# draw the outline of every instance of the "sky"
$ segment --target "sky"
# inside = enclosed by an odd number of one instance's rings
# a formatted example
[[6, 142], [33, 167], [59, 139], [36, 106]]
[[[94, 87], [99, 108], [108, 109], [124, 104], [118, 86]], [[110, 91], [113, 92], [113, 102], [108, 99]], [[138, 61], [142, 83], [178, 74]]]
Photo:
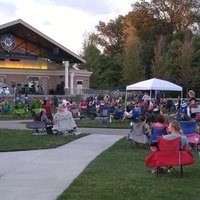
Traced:
[[99, 21], [108, 22], [113, 19], [113, 20], [120, 15], [125, 15], [132, 10], [131, 4], [137, 1], [135, 0], [0, 0], [0, 24], [7, 23], [14, 20], [21, 19], [41, 32], [49, 37], [72, 51], [77, 54], [81, 53], [84, 36], [87, 34], [95, 31], [95, 27]]

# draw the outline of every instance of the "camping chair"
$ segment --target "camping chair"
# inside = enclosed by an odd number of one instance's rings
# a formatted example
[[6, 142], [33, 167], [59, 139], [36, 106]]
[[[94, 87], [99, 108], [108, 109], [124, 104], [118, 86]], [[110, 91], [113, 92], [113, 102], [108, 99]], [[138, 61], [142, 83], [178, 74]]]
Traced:
[[119, 121], [123, 119], [124, 115], [124, 110], [120, 109], [116, 109], [113, 115], [110, 116], [110, 118], [111, 118], [115, 121]]
[[2, 112], [4, 113], [8, 113], [9, 112], [11, 108], [10, 104], [8, 104], [7, 102], [3, 104], [2, 107]]
[[157, 127], [152, 127], [152, 132], [150, 138], [150, 140], [152, 144], [157, 144], [157, 140], [159, 136], [162, 136], [167, 134], [166, 129], [165, 127], [159, 127], [161, 128]]
[[92, 107], [87, 107], [87, 109], [83, 110], [81, 113], [80, 119], [89, 119], [94, 120], [96, 117], [97, 116], [95, 107], [91, 106]]
[[198, 148], [198, 146], [200, 142], [200, 135], [195, 132], [196, 126], [196, 122], [194, 121], [180, 121], [180, 125], [181, 129], [182, 130], [184, 135], [188, 138], [188, 140], [191, 145], [195, 145], [196, 147], [196, 151]]
[[35, 135], [47, 135], [47, 131], [46, 127], [47, 129], [45, 122], [43, 121], [34, 121], [30, 122], [26, 124], [26, 128], [31, 129], [32, 129], [32, 134]]
[[110, 115], [109, 110], [108, 108], [103, 108], [103, 110], [101, 112], [99, 118], [100, 116], [100, 123], [102, 124], [106, 124], [104, 125], [108, 124]]
[[131, 129], [129, 133], [127, 138], [129, 139], [127, 140], [131, 140], [134, 143], [147, 144], [149, 143], [148, 140], [147, 136], [143, 133], [145, 132], [144, 127], [144, 122], [140, 122], [136, 123], [132, 122]]
[[171, 171], [169, 172], [173, 172], [174, 175], [177, 175], [177, 172], [174, 167], [180, 167], [180, 175], [182, 178], [183, 174], [183, 166], [186, 165], [190, 165], [195, 163], [195, 161], [191, 153], [187, 150], [181, 149], [181, 138], [179, 137], [171, 140], [163, 138], [164, 137], [159, 137], [158, 140], [158, 147], [157, 151], [153, 152], [150, 154], [145, 158], [145, 163], [147, 167], [152, 167], [156, 168], [157, 177], [162, 167], [166, 167], [166, 172]]
[[132, 110], [132, 118], [131, 118], [133, 122], [137, 122], [138, 121], [140, 117], [141, 111], [139, 107], [134, 107]]
[[12, 113], [14, 113], [14, 117], [23, 117], [24, 119], [26, 112], [24, 104], [25, 103], [19, 102], [17, 103], [16, 104], [14, 108], [14, 112]]
[[26, 128], [31, 129], [32, 129], [32, 134], [35, 135], [46, 135], [47, 133], [47, 124], [43, 121], [41, 121], [41, 112], [38, 113], [32, 112], [32, 115], [33, 121], [26, 124]]

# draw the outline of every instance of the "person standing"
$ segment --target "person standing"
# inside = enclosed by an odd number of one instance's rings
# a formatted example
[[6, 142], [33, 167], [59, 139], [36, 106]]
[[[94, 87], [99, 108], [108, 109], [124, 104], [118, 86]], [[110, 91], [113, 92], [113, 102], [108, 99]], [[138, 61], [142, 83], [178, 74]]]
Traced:
[[189, 113], [187, 114], [189, 114], [191, 118], [195, 118], [196, 117], [196, 113], [192, 113], [192, 108], [197, 108], [198, 104], [197, 105], [197, 100], [195, 96], [195, 92], [193, 90], [189, 90], [188, 94], [189, 100], [188, 99], [189, 103], [188, 105], [189, 109]]

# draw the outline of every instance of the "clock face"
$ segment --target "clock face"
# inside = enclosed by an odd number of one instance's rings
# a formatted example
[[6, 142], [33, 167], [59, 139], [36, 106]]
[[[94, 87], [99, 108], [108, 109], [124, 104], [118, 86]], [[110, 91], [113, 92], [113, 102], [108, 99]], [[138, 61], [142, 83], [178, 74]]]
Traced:
[[16, 45], [16, 41], [14, 36], [11, 34], [4, 34], [1, 38], [1, 45], [4, 50], [9, 51], [13, 50], [14, 49]]

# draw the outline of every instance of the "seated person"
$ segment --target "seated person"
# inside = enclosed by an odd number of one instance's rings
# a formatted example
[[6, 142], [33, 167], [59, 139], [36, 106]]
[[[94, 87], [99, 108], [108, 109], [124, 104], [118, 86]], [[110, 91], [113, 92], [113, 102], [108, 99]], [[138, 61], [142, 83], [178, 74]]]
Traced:
[[2, 106], [2, 111], [5, 113], [7, 113], [10, 109], [11, 108], [10, 105], [7, 100], [5, 100]]
[[[175, 139], [179, 137], [181, 138], [181, 148], [186, 150], [190, 150], [189, 143], [187, 137], [181, 134], [181, 131], [180, 124], [177, 120], [173, 120], [169, 123], [168, 130], [168, 134], [163, 136], [163, 138], [168, 139], [166, 140], [171, 140]], [[158, 168], [153, 168], [151, 171], [151, 173], [155, 173], [157, 169]], [[154, 147], [152, 151], [157, 151], [157, 147]], [[162, 168], [161, 168], [162, 170], [164, 169]]]
[[118, 104], [115, 108], [114, 113], [110, 115], [110, 122], [112, 122], [112, 120], [122, 120], [124, 115], [124, 111], [121, 107], [121, 104]]
[[163, 114], [163, 115], [165, 119], [164, 124], [169, 125], [170, 121], [169, 120], [169, 115], [167, 114]]
[[162, 136], [166, 139], [174, 139], [178, 137], [181, 137], [181, 147], [185, 149], [189, 149], [189, 145], [188, 145], [189, 143], [187, 137], [181, 134], [181, 132], [180, 123], [176, 120], [172, 120], [174, 121], [171, 121], [168, 127], [168, 130], [169, 134], [164, 136]]
[[166, 135], [167, 134], [167, 130], [168, 124], [165, 124], [165, 122], [166, 120], [164, 115], [162, 114], [161, 114], [157, 116], [156, 121], [157, 122], [153, 123], [152, 128], [152, 133], [150, 139], [153, 146], [157, 146], [157, 138], [160, 136]]
[[53, 128], [52, 122], [48, 117], [46, 111], [46, 109], [42, 109], [41, 114], [41, 121], [45, 122], [47, 133], [48, 134], [52, 134], [52, 126]]
[[150, 127], [148, 123], [146, 123], [146, 118], [143, 114], [141, 117], [140, 115], [139, 121], [144, 123], [144, 133], [147, 137], [149, 140], [151, 133]]
[[47, 98], [46, 97], [43, 101], [42, 106], [42, 108], [46, 110], [46, 114], [48, 118], [48, 119], [53, 120], [52, 115], [52, 105], [49, 99]]
[[41, 121], [44, 121], [45, 123], [45, 124], [49, 123], [50, 120], [48, 119], [46, 109], [42, 109], [41, 114]]
[[59, 132], [72, 130], [76, 130], [76, 124], [71, 112], [66, 109], [68, 108], [64, 108], [62, 104], [59, 104], [57, 108], [57, 111], [53, 117], [53, 120], [55, 124], [54, 125], [52, 129], [53, 130], [55, 130]]
[[126, 118], [135, 120], [139, 120], [140, 115], [141, 111], [140, 107], [139, 107], [137, 103], [132, 109], [132, 110], [128, 112], [129, 111], [125, 111], [124, 114], [124, 116], [122, 121], [126, 119]]
[[36, 121], [41, 121], [41, 117], [42, 113], [41, 111], [36, 113], [36, 112], [32, 110], [31, 112], [33, 120]]
[[183, 114], [180, 120], [181, 121], [190, 121], [191, 119], [189, 115], [187, 114]]
[[128, 103], [126, 107], [126, 111], [129, 112], [134, 108], [135, 104], [132, 100], [131, 102]]
[[[184, 121], [195, 121], [191, 118], [190, 117], [188, 114], [184, 114], [184, 116], [183, 114], [180, 120], [181, 122]], [[195, 132], [198, 133], [200, 133], [200, 128], [196, 122]]]

